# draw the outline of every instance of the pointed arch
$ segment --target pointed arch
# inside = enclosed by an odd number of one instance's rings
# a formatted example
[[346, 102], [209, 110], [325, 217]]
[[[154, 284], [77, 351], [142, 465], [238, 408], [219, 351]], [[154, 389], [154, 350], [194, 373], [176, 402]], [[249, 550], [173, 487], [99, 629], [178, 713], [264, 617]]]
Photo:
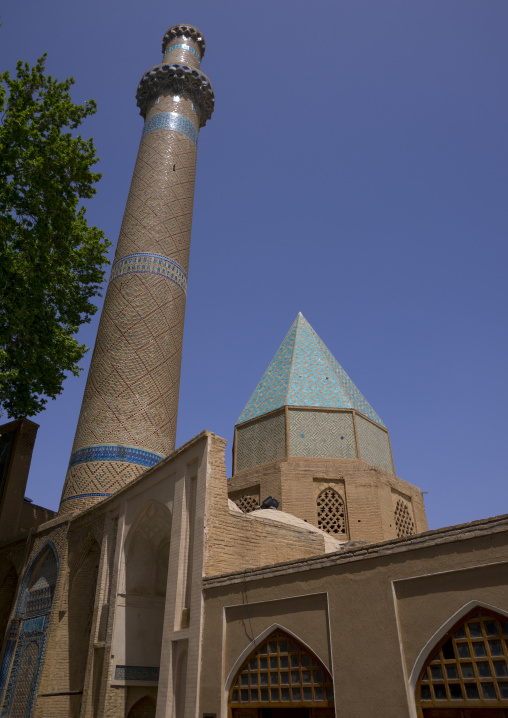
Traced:
[[464, 606], [445, 622], [429, 641], [418, 657], [410, 677], [410, 683], [418, 717], [424, 716], [427, 710], [438, 709], [456, 709], [459, 716], [461, 709], [475, 707], [483, 709], [508, 709], [508, 613], [481, 602], [472, 601]]
[[332, 487], [328, 486], [323, 489], [318, 495], [316, 501], [317, 505], [318, 527], [330, 534], [336, 534], [343, 535], [347, 534], [347, 527], [346, 508], [344, 499], [338, 491]]
[[95, 604], [95, 600], [101, 552], [99, 545], [92, 536], [86, 543], [86, 552], [76, 561], [69, 580], [68, 601], [68, 637], [69, 645], [72, 649], [69, 653], [69, 679], [72, 690], [83, 690]]
[[59, 566], [58, 553], [52, 540], [47, 540], [32, 559], [24, 575], [16, 606], [15, 619], [12, 623], [4, 655], [4, 662], [1, 673], [7, 678], [12, 657], [14, 654], [3, 705], [3, 715], [22, 715], [27, 718], [31, 715], [44, 651], [47, 630], [58, 577]]
[[24, 575], [23, 581], [21, 586], [16, 609], [16, 615], [18, 616], [24, 611], [24, 601], [26, 598], [26, 590], [34, 572], [38, 567], [40, 562], [51, 551], [53, 555], [55, 579], [55, 586], [59, 568], [59, 556], [55, 544], [48, 538], [37, 553], [32, 559]]
[[[155, 500], [150, 500], [140, 513], [131, 527], [126, 538], [124, 546], [125, 566], [125, 592], [129, 594], [146, 595], [165, 595], [165, 581], [161, 580], [160, 574], [165, 571], [164, 580], [167, 576], [167, 568], [162, 565], [162, 561], [169, 558], [169, 549], [171, 537], [172, 518], [170, 510], [163, 504]], [[161, 588], [161, 582], [164, 582], [163, 592]]]
[[155, 718], [156, 710], [156, 704], [151, 696], [146, 695], [141, 698], [133, 705], [129, 711], [127, 718]]
[[309, 646], [288, 630], [274, 624], [257, 637], [241, 654], [229, 674], [225, 688], [225, 704], [232, 708], [259, 708], [275, 706], [291, 708], [309, 706], [325, 708], [334, 708], [333, 680], [324, 663]]

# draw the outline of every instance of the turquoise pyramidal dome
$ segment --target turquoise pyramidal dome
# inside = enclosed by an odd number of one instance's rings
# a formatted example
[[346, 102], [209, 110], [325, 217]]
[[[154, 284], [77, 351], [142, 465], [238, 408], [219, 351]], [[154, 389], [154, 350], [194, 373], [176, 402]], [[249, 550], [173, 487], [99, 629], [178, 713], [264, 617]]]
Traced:
[[317, 334], [301, 313], [299, 313], [273, 359], [239, 418], [238, 425], [284, 406], [293, 406], [338, 409], [354, 409], [384, 429], [385, 425]]

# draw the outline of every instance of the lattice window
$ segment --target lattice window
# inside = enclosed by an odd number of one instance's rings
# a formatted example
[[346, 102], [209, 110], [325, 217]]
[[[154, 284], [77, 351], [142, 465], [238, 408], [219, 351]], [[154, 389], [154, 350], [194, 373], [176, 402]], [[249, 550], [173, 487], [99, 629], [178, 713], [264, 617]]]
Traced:
[[436, 652], [423, 668], [418, 681], [416, 692], [417, 705], [421, 708], [479, 707], [508, 708], [508, 619], [496, 615], [483, 609], [475, 609], [450, 631], [441, 641]]
[[251, 654], [238, 673], [230, 689], [230, 704], [234, 706], [265, 707], [270, 704], [282, 704], [289, 708], [293, 706], [333, 707], [333, 686], [331, 677], [321, 662], [294, 639], [280, 630], [276, 630]]
[[394, 513], [397, 536], [398, 537], [413, 535], [416, 533], [414, 523], [407, 504], [402, 499], [398, 499]]
[[317, 500], [318, 514], [318, 527], [323, 530], [331, 534], [347, 534], [346, 524], [345, 505], [344, 501], [338, 492], [331, 488], [327, 488], [319, 493]]
[[249, 495], [245, 495], [233, 501], [244, 513], [248, 513], [255, 510], [259, 507], [259, 503], [258, 499], [254, 496]]
[[31, 613], [45, 611], [51, 608], [57, 577], [58, 568], [55, 555], [51, 549], [48, 549], [45, 556], [39, 566], [34, 572], [35, 579], [26, 594], [25, 614]]

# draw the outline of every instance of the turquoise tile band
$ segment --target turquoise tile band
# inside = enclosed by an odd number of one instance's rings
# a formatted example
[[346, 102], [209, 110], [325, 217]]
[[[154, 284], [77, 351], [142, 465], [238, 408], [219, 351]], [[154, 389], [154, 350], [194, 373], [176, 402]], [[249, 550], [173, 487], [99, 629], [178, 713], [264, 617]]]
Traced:
[[198, 131], [194, 124], [189, 119], [184, 116], [174, 112], [162, 112], [154, 115], [145, 122], [142, 132], [141, 140], [153, 132], [159, 130], [172, 130], [181, 133], [191, 140], [196, 147], [198, 143]]
[[136, 273], [148, 273], [163, 276], [176, 284], [186, 293], [187, 289], [187, 274], [179, 264], [171, 259], [155, 253], [138, 253], [125, 256], [113, 264], [110, 280], [114, 280], [127, 274]]
[[186, 50], [192, 53], [197, 58], [199, 62], [201, 62], [201, 58], [199, 54], [195, 49], [190, 46], [186, 44], [176, 44], [167, 48], [163, 53], [163, 58], [169, 53], [174, 50], [181, 49]]
[[164, 457], [156, 453], [145, 450], [127, 446], [117, 445], [99, 445], [97, 446], [83, 447], [72, 454], [69, 464], [69, 468], [77, 464], [99, 461], [116, 461], [151, 467], [160, 461]]

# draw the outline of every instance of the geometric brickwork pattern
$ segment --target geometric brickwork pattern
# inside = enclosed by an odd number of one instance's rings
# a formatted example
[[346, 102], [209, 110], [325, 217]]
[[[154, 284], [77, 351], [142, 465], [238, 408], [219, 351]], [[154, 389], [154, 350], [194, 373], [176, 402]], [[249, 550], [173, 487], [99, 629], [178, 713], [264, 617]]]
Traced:
[[[417, 706], [421, 709], [446, 709], [438, 715], [448, 716], [503, 716], [505, 711], [495, 709], [508, 708], [508, 620], [504, 617], [484, 609], [476, 608], [451, 629], [431, 653], [420, 675], [416, 690]], [[469, 712], [467, 708], [477, 710]], [[484, 709], [491, 708], [492, 713]]]
[[236, 472], [264, 464], [284, 457], [286, 452], [285, 439], [285, 421], [284, 412], [260, 419], [243, 427], [238, 427], [236, 439]]
[[384, 424], [300, 312], [243, 411], [237, 423], [241, 423], [283, 406], [306, 406], [320, 408], [355, 408], [380, 426]]
[[352, 412], [306, 411], [290, 410], [289, 414], [290, 428], [290, 455], [317, 458], [356, 458], [356, 451]]
[[[178, 402], [185, 307], [185, 289], [188, 272], [197, 147], [187, 134], [167, 127], [164, 119], [161, 128], [149, 132], [141, 140], [114, 260], [114, 274], [108, 285], [72, 452], [102, 445], [136, 448], [163, 457], [174, 451]], [[116, 490], [145, 470], [145, 465], [126, 464], [119, 458], [85, 462], [70, 467], [62, 495], [61, 512], [81, 508], [88, 498], [90, 505]], [[197, 136], [200, 121], [190, 99], [167, 92], [150, 101], [145, 120], [152, 127], [162, 112], [178, 125], [176, 115], [181, 118], [181, 126], [189, 129], [191, 124]], [[117, 272], [134, 256], [145, 271]], [[176, 270], [173, 277], [158, 271], [159, 267], [165, 269], [170, 265]], [[158, 257], [167, 263], [158, 265]]]
[[229, 696], [230, 705], [245, 707], [266, 707], [272, 704], [278, 704], [287, 709], [306, 706], [319, 707], [332, 707], [334, 700], [332, 679], [323, 664], [312, 654], [291, 636], [278, 629], [271, 634], [249, 657], [239, 671], [233, 682]]
[[390, 448], [389, 444], [388, 433], [356, 414], [356, 424], [358, 436], [359, 452], [361, 460], [369, 464], [374, 465], [389, 473], [393, 473]]
[[10, 658], [15, 653], [2, 710], [2, 718], [28, 718], [31, 712], [43, 657], [46, 635], [58, 574], [58, 565], [57, 558], [52, 548], [45, 546], [32, 561], [25, 574], [17, 607], [15, 620], [11, 629], [2, 672], [6, 672]]
[[331, 488], [325, 488], [318, 496], [317, 500], [318, 516], [318, 528], [331, 534], [345, 534], [347, 533], [344, 501], [338, 492]]
[[413, 535], [416, 533], [414, 523], [410, 511], [406, 502], [398, 498], [394, 512], [395, 524], [396, 525], [397, 537], [401, 537]]
[[244, 513], [248, 513], [255, 510], [259, 507], [259, 499], [251, 495], [245, 495], [233, 501]]

